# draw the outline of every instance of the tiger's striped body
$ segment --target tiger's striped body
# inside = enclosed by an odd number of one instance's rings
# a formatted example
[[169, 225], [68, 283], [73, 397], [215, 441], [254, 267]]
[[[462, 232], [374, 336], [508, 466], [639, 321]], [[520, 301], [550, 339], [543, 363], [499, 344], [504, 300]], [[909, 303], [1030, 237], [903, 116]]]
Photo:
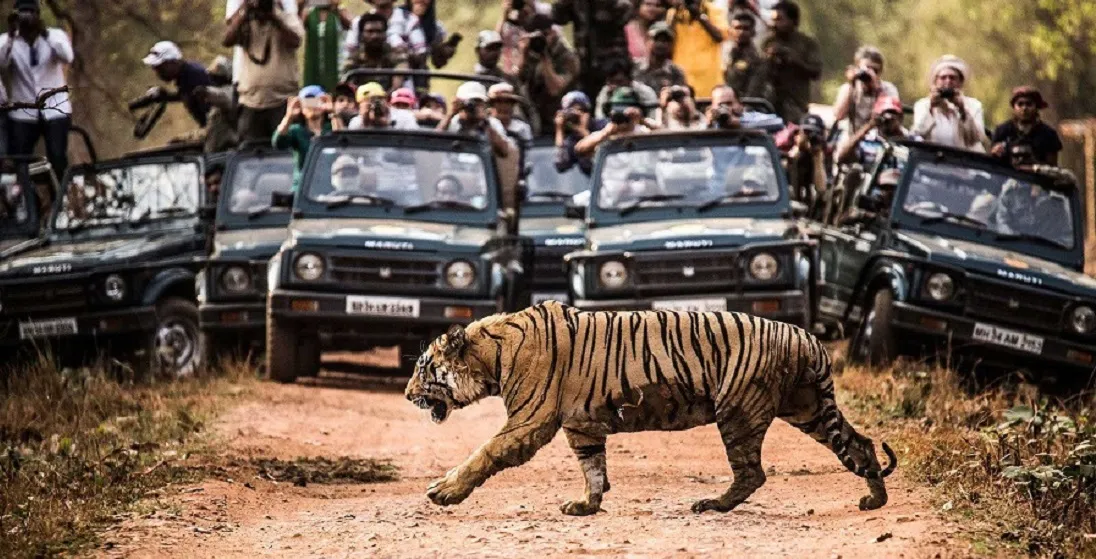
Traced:
[[526, 462], [562, 428], [580, 461], [586, 480], [586, 498], [564, 504], [563, 511], [569, 514], [593, 514], [609, 486], [605, 468], [605, 441], [608, 434], [649, 430], [680, 430], [715, 422], [719, 428], [735, 476], [733, 485], [719, 498], [697, 502], [694, 511], [733, 509], [765, 482], [760, 462], [761, 443], [772, 421], [779, 416], [832, 449], [846, 467], [867, 480], [872, 494], [861, 499], [861, 509], [876, 508], [887, 502], [883, 478], [894, 469], [894, 456], [884, 444], [892, 463], [882, 472], [870, 440], [860, 435], [844, 420], [834, 401], [829, 355], [818, 340], [798, 327], [738, 313], [624, 312], [584, 312], [551, 301], [516, 313], [485, 318], [462, 329], [456, 326], [425, 351], [407, 388], [407, 397], [422, 407], [433, 409], [434, 420], [443, 421], [450, 411], [489, 395], [501, 395], [509, 418], [504, 428], [465, 462], [432, 485], [427, 495], [438, 504], [458, 504], [495, 472]]

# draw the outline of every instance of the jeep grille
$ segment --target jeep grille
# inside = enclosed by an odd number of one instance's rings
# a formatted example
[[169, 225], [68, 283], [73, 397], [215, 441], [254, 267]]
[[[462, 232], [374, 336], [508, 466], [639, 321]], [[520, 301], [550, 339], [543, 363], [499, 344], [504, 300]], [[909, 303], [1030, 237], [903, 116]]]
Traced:
[[1067, 300], [1044, 291], [1019, 288], [1014, 285], [972, 278], [967, 287], [967, 313], [972, 316], [990, 319], [996, 321], [1047, 330], [1059, 330], [1062, 325], [1062, 317], [1068, 304]]
[[566, 271], [562, 257], [575, 249], [570, 247], [566, 248], [552, 248], [536, 247], [532, 281], [535, 287], [539, 289], [550, 288], [557, 288], [566, 289], [568, 284]]
[[636, 259], [634, 270], [636, 287], [641, 290], [660, 291], [699, 288], [710, 288], [718, 290], [724, 290], [738, 282], [737, 252], [692, 252], [688, 253], [656, 253], [646, 254]]
[[355, 286], [359, 285], [426, 286], [434, 286], [439, 283], [441, 262], [425, 260], [405, 260], [377, 257], [336, 256], [331, 258], [331, 276], [336, 282]]
[[70, 311], [79, 310], [85, 307], [87, 303], [87, 298], [84, 286], [78, 282], [57, 282], [14, 285], [4, 289], [0, 301], [3, 305], [3, 313], [9, 315], [25, 315], [29, 314], [40, 315], [63, 311]]

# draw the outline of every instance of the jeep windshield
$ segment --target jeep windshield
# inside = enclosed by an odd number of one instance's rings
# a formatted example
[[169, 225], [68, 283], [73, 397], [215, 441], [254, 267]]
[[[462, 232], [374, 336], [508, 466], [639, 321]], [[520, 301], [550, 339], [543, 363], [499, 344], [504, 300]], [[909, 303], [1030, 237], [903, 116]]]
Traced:
[[596, 169], [596, 208], [611, 218], [657, 219], [665, 216], [665, 212], [645, 212], [641, 210], [665, 208], [681, 213], [722, 215], [731, 212], [737, 215], [776, 215], [780, 213], [776, 203], [782, 199], [782, 180], [777, 171], [773, 153], [768, 146], [752, 144], [725, 137], [710, 136], [702, 138], [690, 138], [688, 144], [658, 145], [644, 150], [638, 146], [604, 155]]
[[196, 216], [199, 207], [202, 178], [198, 163], [193, 161], [172, 161], [139, 163], [125, 166], [90, 166], [73, 171], [62, 191], [54, 222], [55, 230], [73, 233], [87, 229], [105, 229], [127, 231], [164, 219]]
[[440, 147], [433, 149], [406, 147], [348, 145], [322, 148], [310, 161], [312, 171], [308, 176], [305, 193], [307, 199], [328, 210], [347, 209], [353, 214], [354, 210], [382, 209], [390, 215], [414, 215], [418, 218], [434, 212], [482, 214], [489, 208], [493, 194], [490, 190], [485, 160], [480, 153], [447, 150]]
[[527, 190], [526, 201], [536, 203], [547, 202], [567, 203], [577, 194], [589, 190], [590, 178], [582, 172], [577, 165], [562, 173], [557, 171], [555, 165], [555, 147], [551, 145], [533, 147], [526, 152], [526, 164], [529, 169], [527, 180]]
[[[1026, 175], [977, 167], [962, 166], [952, 162], [921, 161], [911, 171], [901, 206], [903, 210], [915, 217], [914, 223], [945, 234], [946, 228], [959, 227], [976, 237], [978, 242], [1022, 251], [1024, 243], [1042, 248], [1073, 249], [1076, 243], [1073, 200], [1063, 192], [1050, 189]], [[1034, 253], [1041, 256], [1044, 251], [1037, 248]]]
[[287, 208], [272, 208], [272, 198], [274, 194], [290, 194], [292, 190], [294, 163], [291, 153], [277, 153], [258, 155], [240, 154], [232, 163], [221, 195], [228, 198], [222, 206], [231, 216], [244, 216], [252, 219], [267, 215], [276, 215], [282, 218], [278, 220], [282, 225], [288, 223], [290, 214]]

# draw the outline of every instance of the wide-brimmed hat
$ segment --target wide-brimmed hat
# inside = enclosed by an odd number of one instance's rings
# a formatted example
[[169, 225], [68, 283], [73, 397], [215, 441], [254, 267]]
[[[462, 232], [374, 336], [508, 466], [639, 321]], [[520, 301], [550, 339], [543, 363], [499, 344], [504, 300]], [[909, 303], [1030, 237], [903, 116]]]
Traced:
[[505, 101], [517, 101], [519, 98], [513, 86], [509, 83], [501, 82], [492, 85], [488, 90], [488, 101], [496, 101], [500, 100]]
[[969, 66], [960, 58], [954, 55], [946, 54], [937, 59], [932, 65], [930, 69], [929, 80], [930, 87], [934, 85], [937, 76], [943, 69], [951, 69], [959, 73], [964, 83], [969, 82], [971, 78]]
[[1021, 86], [1013, 89], [1010, 101], [1010, 105], [1014, 105], [1018, 98], [1027, 98], [1031, 100], [1038, 109], [1044, 109], [1048, 107], [1048, 105], [1039, 91], [1035, 88], [1031, 86]]

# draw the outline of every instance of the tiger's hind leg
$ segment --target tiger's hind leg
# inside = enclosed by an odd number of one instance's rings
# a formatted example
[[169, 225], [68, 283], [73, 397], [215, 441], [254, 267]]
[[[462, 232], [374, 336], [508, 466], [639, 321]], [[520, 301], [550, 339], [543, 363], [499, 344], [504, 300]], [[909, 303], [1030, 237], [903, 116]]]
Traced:
[[752, 416], [741, 413], [732, 413], [716, 421], [723, 441], [734, 477], [733, 482], [726, 492], [716, 499], [704, 499], [696, 502], [692, 507], [694, 514], [709, 511], [728, 512], [746, 500], [766, 482], [766, 476], [761, 465], [761, 452], [763, 440], [772, 420], [772, 415]]
[[606, 435], [592, 435], [581, 431], [565, 428], [565, 433], [570, 446], [578, 459], [583, 472], [585, 483], [585, 494], [583, 500], [571, 500], [561, 504], [560, 511], [567, 515], [580, 516], [596, 514], [600, 509], [603, 493], [609, 491], [609, 483], [607, 475], [605, 445]]

